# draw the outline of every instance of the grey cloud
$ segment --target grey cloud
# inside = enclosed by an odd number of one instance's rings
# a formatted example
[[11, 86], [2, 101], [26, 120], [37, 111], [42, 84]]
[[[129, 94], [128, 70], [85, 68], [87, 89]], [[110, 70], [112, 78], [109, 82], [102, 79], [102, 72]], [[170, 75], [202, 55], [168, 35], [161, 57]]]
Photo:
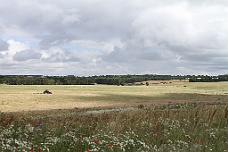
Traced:
[[8, 50], [9, 44], [6, 42], [0, 39], [0, 51], [3, 51]]
[[68, 62], [79, 62], [81, 59], [74, 54], [74, 53], [70, 51], [65, 51], [67, 52], [58, 52], [50, 55], [50, 57], [45, 58], [41, 59], [46, 62], [54, 62], [52, 63], [57, 62], [65, 62], [63, 63]]
[[130, 59], [130, 56], [126, 56], [128, 55], [124, 52], [125, 50], [120, 49], [122, 48], [116, 47], [115, 47], [113, 51], [104, 55], [101, 56], [102, 60], [103, 60], [107, 62], [122, 62], [126, 61]]
[[[36, 37], [41, 39], [40, 45], [44, 47], [49, 47], [53, 45], [57, 45], [63, 42], [67, 39], [71, 39], [69, 37], [72, 33], [72, 28], [75, 28], [75, 23], [79, 22], [80, 17], [78, 14], [77, 9], [68, 9], [66, 10], [51, 4], [45, 3], [47, 4], [41, 4], [37, 1], [33, 1], [23, 0], [19, 2], [14, 0], [5, 2], [0, 7], [0, 12], [5, 16], [1, 19], [5, 26], [14, 27], [14, 26], [23, 29], [24, 31], [34, 35]], [[50, 34], [44, 34], [40, 34], [44, 32], [48, 32]]]
[[65, 10], [61, 8], [55, 7], [54, 5], [46, 3], [45, 5], [41, 5], [39, 2], [35, 1], [22, 0], [20, 3], [14, 0], [11, 1], [8, 1], [3, 4], [1, 8], [1, 12], [5, 15], [3, 19], [2, 19], [6, 25], [23, 27], [21, 28], [25, 29], [23, 30], [32, 31], [34, 35], [37, 32], [33, 30], [39, 30], [39, 32], [50, 31], [54, 31], [57, 29], [63, 28], [75, 22], [78, 22], [79, 18], [77, 14], [77, 10]]
[[115, 47], [113, 51], [101, 57], [102, 59], [103, 60], [107, 62], [118, 62], [129, 63], [133, 62], [137, 60], [142, 60], [143, 63], [143, 60], [149, 60], [154, 61], [161, 60], [162, 58], [162, 56], [160, 52], [152, 49], [151, 47], [151, 50], [147, 50], [147, 48], [135, 49], [134, 47], [122, 48]]
[[201, 52], [197, 52], [193, 54], [192, 53], [190, 54], [184, 54], [186, 55], [182, 57], [181, 56], [182, 60], [199, 62], [211, 62], [213, 58], [213, 55], [211, 54], [209, 54]]
[[135, 64], [139, 62], [137, 61], [144, 62], [149, 62], [147, 61], [154, 62], [158, 62], [164, 60], [168, 60], [174, 58], [175, 56], [172, 52], [165, 47], [155, 44], [153, 40], [147, 40], [135, 37], [133, 37], [133, 38], [125, 42], [123, 46], [121, 47], [115, 47], [113, 51], [109, 53], [105, 54], [101, 56], [102, 60], [106, 61], [107, 62], [120, 62], [132, 64], [132, 63]]
[[[62, 26], [56, 25], [55, 26], [53, 22], [53, 29], [47, 29], [51, 31], [51, 35], [39, 36], [41, 39], [40, 45], [47, 48], [54, 45], [58, 44], [62, 44], [66, 41], [79, 40], [77, 39], [93, 40], [102, 41], [114, 38], [120, 37], [121, 39], [126, 37], [130, 32], [130, 27], [131, 17], [130, 19], [125, 16], [126, 14], [120, 18], [119, 16], [124, 12], [122, 11], [126, 11], [124, 8], [120, 7], [123, 10], [119, 11], [111, 8], [114, 7], [110, 4], [111, 5], [104, 4], [104, 7], [103, 5], [99, 5], [100, 8], [93, 7], [87, 8], [86, 3], [82, 2], [84, 5], [81, 7], [83, 8], [77, 7], [79, 9], [78, 13], [80, 17], [78, 22], [75, 22], [66, 26]], [[52, 43], [54, 42], [59, 42], [57, 43]]]
[[14, 60], [19, 61], [24, 61], [32, 59], [40, 59], [41, 55], [40, 53], [36, 53], [35, 51], [31, 50], [23, 50], [21, 51], [16, 53], [13, 57]]
[[153, 61], [158, 60], [156, 61], [162, 60], [163, 57], [162, 56], [160, 52], [153, 51], [147, 50], [139, 54], [138, 58], [141, 59], [145, 60], [149, 60]]

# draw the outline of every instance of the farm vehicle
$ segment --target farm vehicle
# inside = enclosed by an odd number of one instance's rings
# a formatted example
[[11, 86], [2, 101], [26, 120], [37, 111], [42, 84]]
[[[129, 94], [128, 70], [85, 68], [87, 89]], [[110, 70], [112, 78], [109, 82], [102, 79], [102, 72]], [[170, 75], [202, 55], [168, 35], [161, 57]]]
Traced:
[[49, 90], [47, 89], [43, 91], [43, 94], [51, 94], [53, 93]]

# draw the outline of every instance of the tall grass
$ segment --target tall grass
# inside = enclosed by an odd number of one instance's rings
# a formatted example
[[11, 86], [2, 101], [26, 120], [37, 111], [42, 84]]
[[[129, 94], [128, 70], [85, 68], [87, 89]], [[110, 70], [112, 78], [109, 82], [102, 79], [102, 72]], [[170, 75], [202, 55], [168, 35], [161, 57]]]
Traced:
[[99, 108], [97, 113], [89, 110], [80, 110], [76, 109], [70, 110], [58, 110], [38, 112], [4, 113], [0, 114], [0, 151], [54, 151], [72, 151], [78, 152], [93, 151], [105, 152], [114, 151], [118, 152], [121, 151], [137, 152], [146, 151], [150, 152], [157, 151], [219, 151], [228, 151], [228, 106], [225, 104], [209, 104], [211, 105], [191, 103], [192, 104], [171, 104], [164, 106], [144, 106], [140, 105], [138, 109], [133, 109], [129, 111], [113, 110], [99, 112]]

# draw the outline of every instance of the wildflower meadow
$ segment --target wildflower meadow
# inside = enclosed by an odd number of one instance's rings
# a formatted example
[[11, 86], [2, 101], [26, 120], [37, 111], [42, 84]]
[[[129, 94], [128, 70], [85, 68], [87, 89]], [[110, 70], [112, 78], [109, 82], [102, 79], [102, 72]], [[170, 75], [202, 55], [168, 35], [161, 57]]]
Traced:
[[204, 152], [213, 151], [223, 152], [228, 151], [228, 105], [216, 103], [211, 104], [199, 103], [187, 103], [185, 104], [174, 104], [159, 106], [147, 106], [139, 105], [138, 107], [127, 110], [121, 109], [114, 109], [107, 111], [103, 109], [96, 109], [97, 113], [90, 109], [82, 110], [78, 109], [66, 110], [59, 110], [32, 112], [0, 113], [0, 151], [5, 152], [68, 152], [132, 152], [142, 152], [187, 151], [206, 151]]

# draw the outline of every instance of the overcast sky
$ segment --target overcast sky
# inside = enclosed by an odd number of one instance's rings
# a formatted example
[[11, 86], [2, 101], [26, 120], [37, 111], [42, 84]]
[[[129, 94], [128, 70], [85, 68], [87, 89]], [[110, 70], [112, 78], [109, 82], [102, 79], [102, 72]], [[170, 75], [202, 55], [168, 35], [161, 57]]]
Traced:
[[0, 0], [0, 75], [11, 74], [31, 74], [54, 75], [69, 75], [84, 76], [114, 74], [168, 74], [175, 75], [179, 74], [183, 75], [188, 74], [202, 74], [215, 75], [228, 73], [228, 1], [224, 0], [125, 0], [16, 0]]

